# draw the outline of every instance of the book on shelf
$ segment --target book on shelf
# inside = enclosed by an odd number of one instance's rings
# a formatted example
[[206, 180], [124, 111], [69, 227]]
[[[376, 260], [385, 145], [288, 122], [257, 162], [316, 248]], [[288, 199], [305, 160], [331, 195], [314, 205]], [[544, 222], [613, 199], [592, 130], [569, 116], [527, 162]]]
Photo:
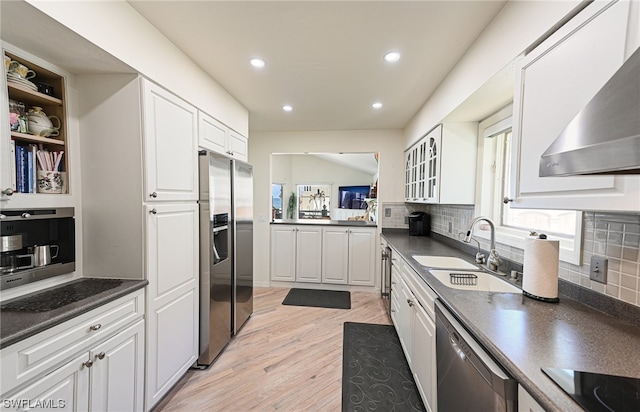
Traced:
[[11, 138], [10, 145], [10, 169], [11, 175], [10, 180], [11, 178], [11, 190], [17, 191], [16, 160], [16, 147], [15, 140]]

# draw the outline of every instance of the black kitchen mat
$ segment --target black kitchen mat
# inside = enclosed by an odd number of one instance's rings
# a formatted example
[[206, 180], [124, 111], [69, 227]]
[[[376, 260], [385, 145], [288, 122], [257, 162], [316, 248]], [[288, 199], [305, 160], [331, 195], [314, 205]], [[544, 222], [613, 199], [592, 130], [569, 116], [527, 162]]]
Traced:
[[343, 347], [342, 402], [342, 412], [363, 411], [426, 411], [407, 362], [394, 326], [362, 323], [344, 322]]
[[342, 309], [351, 309], [350, 292], [345, 291], [320, 290], [292, 288], [284, 299], [282, 303], [284, 305], [316, 307]]
[[53, 310], [114, 288], [122, 285], [122, 280], [112, 279], [93, 279], [82, 279], [69, 284], [38, 293], [3, 304], [0, 309], [5, 310], [32, 312], [43, 312]]

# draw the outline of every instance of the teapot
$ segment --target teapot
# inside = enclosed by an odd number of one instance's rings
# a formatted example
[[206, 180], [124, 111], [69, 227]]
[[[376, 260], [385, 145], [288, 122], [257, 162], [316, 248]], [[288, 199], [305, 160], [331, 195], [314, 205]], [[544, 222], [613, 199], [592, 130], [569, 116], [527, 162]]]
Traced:
[[[58, 136], [61, 125], [60, 119], [54, 115], [48, 116], [43, 112], [41, 107], [35, 106], [30, 109], [29, 110], [27, 115], [29, 131], [33, 134], [38, 135], [43, 137]], [[52, 120], [57, 121], [57, 126], [54, 126]]]

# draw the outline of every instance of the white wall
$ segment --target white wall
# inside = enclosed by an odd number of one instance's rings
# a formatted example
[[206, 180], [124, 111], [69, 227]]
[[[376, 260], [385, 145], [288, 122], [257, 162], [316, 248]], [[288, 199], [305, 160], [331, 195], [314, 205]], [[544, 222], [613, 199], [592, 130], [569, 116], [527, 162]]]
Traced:
[[520, 55], [580, 4], [580, 0], [563, 0], [561, 1], [509, 1], [456, 66], [404, 129], [404, 148], [407, 148], [444, 119], [452, 111], [462, 103], [510, 62]]
[[[378, 195], [379, 202], [404, 201], [404, 157], [402, 147], [402, 130], [359, 130], [357, 131], [273, 132], [251, 133], [249, 140], [249, 161], [254, 167], [254, 214], [255, 218], [254, 231], [254, 285], [266, 287], [269, 283], [270, 249], [265, 246], [270, 244], [271, 188], [271, 153], [336, 152], [380, 152]], [[265, 217], [265, 221], [259, 221], [261, 215]]]
[[26, 0], [30, 4], [133, 68], [146, 77], [161, 85], [192, 104], [243, 135], [248, 137], [248, 111], [213, 79], [203, 72], [200, 68], [125, 1], [50, 1]]

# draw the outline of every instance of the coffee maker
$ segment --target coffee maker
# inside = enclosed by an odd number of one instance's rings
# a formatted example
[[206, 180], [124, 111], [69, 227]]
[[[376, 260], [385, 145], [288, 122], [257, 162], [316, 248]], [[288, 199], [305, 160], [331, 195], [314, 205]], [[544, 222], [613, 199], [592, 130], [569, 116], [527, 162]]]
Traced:
[[25, 210], [3, 209], [0, 213], [0, 289], [6, 289], [75, 271], [75, 225], [74, 208], [56, 208], [52, 209], [31, 209]]
[[413, 212], [408, 216], [409, 226], [409, 236], [430, 236], [430, 215], [424, 212]]

